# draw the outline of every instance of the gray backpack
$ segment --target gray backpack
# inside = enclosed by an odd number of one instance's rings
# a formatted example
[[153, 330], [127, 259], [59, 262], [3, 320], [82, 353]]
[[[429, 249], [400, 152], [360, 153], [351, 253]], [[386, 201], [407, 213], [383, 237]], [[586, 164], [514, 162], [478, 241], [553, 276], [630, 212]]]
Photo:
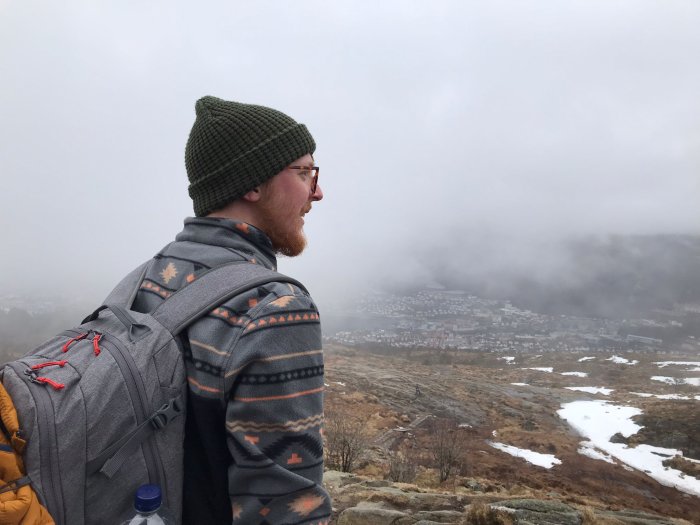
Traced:
[[22, 437], [28, 442], [23, 455], [28, 479], [58, 525], [116, 524], [131, 508], [136, 489], [145, 482], [161, 485], [164, 504], [172, 510], [179, 525], [182, 502], [184, 417], [187, 391], [184, 362], [177, 335], [195, 320], [234, 296], [269, 282], [290, 282], [305, 290], [297, 281], [255, 264], [233, 263], [210, 270], [172, 295], [149, 315], [129, 310], [151, 261], [131, 272], [109, 295], [104, 304], [74, 329], [63, 332], [17, 360], [3, 365], [0, 376], [17, 409]]

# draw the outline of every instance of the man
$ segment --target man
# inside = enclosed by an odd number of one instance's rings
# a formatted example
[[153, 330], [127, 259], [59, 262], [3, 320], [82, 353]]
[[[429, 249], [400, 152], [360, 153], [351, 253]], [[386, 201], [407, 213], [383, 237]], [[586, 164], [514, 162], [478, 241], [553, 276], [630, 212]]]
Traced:
[[[271, 283], [233, 298], [190, 326], [183, 341], [189, 386], [185, 441], [183, 524], [327, 524], [331, 515], [330, 499], [321, 485], [323, 469], [321, 428], [323, 419], [323, 364], [319, 315], [315, 304], [305, 291], [286, 283]], [[239, 260], [276, 270], [276, 254], [297, 256], [305, 249], [304, 217], [323, 196], [313, 158], [315, 142], [305, 126], [271, 108], [226, 101], [208, 96], [196, 101], [196, 118], [186, 146], [185, 161], [196, 218], [186, 219], [183, 231], [155, 257], [132, 307], [141, 312], [151, 312], [167, 297], [211, 268]]]

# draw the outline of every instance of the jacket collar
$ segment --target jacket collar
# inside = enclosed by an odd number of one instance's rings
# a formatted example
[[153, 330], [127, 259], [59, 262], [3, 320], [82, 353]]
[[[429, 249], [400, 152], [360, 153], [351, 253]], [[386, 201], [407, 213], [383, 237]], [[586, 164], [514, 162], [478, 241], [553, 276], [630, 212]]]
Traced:
[[245, 222], [230, 219], [215, 217], [191, 217], [184, 220], [184, 229], [176, 237], [176, 241], [188, 241], [229, 248], [246, 253], [252, 253], [257, 262], [271, 269], [276, 270], [277, 262], [271, 242], [267, 235], [257, 228]]

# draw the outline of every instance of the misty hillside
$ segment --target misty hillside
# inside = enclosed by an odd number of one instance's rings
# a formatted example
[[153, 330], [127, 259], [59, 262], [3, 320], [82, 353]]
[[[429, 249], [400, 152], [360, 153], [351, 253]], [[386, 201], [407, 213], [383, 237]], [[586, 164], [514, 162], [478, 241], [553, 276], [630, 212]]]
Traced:
[[[413, 281], [412, 286], [419, 289], [435, 283], [450, 289], [460, 289], [485, 298], [511, 301], [516, 306], [544, 314], [592, 317], [625, 318], [663, 315], [661, 311], [679, 304], [700, 304], [700, 236], [655, 235], [651, 236], [624, 236], [590, 237], [553, 244], [530, 245], [527, 253], [499, 239], [465, 241], [464, 246], [455, 246], [449, 258], [424, 260], [423, 264], [432, 272], [432, 282]], [[54, 310], [31, 314], [21, 308], [0, 308], [0, 336], [5, 353], [18, 353], [77, 323], [89, 312], [90, 308], [55, 304]], [[697, 314], [689, 312], [682, 331], [694, 334], [700, 330]], [[670, 338], [658, 332], [643, 335]]]
[[543, 246], [539, 255], [539, 268], [532, 263], [532, 253], [528, 264], [521, 264], [517, 257], [501, 262], [497, 268], [486, 271], [474, 271], [480, 260], [496, 260], [500, 252], [509, 253], [508, 247], [498, 243], [492, 243], [470, 251], [467, 260], [436, 261], [431, 267], [436, 282], [450, 289], [461, 289], [486, 298], [510, 300], [517, 306], [545, 314], [619, 318], [648, 315], [655, 310], [671, 308], [676, 304], [700, 303], [700, 236], [654, 235], [650, 236], [622, 236], [590, 237]]

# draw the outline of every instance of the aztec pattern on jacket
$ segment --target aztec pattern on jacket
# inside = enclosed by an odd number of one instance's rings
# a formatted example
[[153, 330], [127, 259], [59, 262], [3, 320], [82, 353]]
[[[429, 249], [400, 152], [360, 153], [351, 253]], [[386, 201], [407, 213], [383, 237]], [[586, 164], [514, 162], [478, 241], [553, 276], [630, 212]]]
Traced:
[[[331, 499], [321, 485], [323, 470], [323, 450], [321, 432], [323, 420], [323, 360], [319, 314], [313, 300], [299, 288], [286, 283], [271, 283], [233, 298], [190, 326], [183, 340], [189, 390], [185, 442], [184, 524], [240, 524], [251, 525], [294, 524], [317, 525], [330, 522]], [[244, 260], [276, 270], [276, 260], [268, 237], [249, 224], [218, 218], [188, 218], [182, 232], [156, 256], [136, 298], [134, 309], [143, 312], [151, 311], [167, 297], [209, 269], [228, 262]]]

